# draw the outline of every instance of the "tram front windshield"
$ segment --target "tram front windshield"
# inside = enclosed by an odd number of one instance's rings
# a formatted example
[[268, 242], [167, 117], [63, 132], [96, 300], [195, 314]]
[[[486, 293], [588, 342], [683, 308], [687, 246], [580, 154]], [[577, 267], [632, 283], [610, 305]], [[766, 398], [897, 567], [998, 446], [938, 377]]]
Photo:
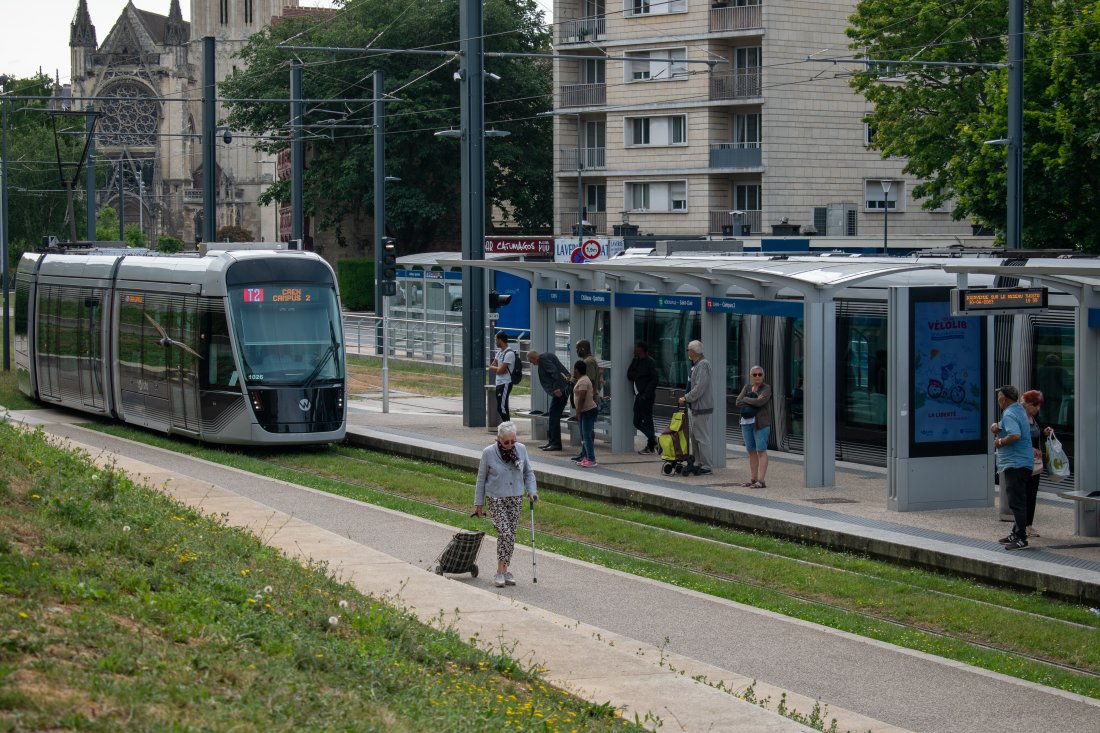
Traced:
[[340, 316], [334, 289], [321, 285], [265, 285], [230, 288], [229, 298], [241, 361], [247, 384], [274, 386], [304, 386], [344, 379], [344, 361]]

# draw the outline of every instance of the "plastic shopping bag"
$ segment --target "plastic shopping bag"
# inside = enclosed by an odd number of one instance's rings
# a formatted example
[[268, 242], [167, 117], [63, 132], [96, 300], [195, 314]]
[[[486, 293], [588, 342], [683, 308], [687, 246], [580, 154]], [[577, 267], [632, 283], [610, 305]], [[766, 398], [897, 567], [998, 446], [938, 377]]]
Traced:
[[1052, 481], [1059, 482], [1070, 476], [1070, 467], [1068, 458], [1060, 442], [1052, 431], [1045, 441], [1050, 477]]

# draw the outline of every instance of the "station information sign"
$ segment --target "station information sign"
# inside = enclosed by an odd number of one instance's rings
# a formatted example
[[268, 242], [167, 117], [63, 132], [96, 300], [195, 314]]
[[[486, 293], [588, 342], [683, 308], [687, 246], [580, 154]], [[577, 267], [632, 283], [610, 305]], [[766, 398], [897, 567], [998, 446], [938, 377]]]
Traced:
[[953, 289], [951, 293], [952, 311], [953, 315], [1007, 315], [1044, 312], [1048, 307], [1048, 289], [1044, 287], [1032, 287], [1030, 288], [977, 288]]

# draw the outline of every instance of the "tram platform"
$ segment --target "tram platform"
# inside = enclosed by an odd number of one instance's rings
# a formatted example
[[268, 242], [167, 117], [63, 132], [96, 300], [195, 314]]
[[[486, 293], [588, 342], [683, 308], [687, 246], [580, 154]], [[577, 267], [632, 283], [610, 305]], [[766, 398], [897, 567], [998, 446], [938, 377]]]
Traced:
[[[1025, 550], [1008, 552], [996, 541], [1007, 534], [1012, 524], [1000, 520], [998, 507], [896, 513], [887, 508], [887, 476], [884, 468], [838, 462], [835, 487], [805, 488], [800, 456], [771, 451], [765, 490], [740, 487], [750, 477], [747, 457], [742, 447], [727, 447], [727, 467], [706, 476], [664, 476], [660, 457], [609, 453], [603, 444], [595, 445], [599, 467], [587, 469], [576, 467], [569, 458], [577, 451], [541, 452], [532, 438], [525, 397], [513, 396], [513, 411], [521, 439], [530, 449], [541, 486], [624, 501], [663, 511], [880, 557], [994, 583], [1050, 592], [1100, 608], [1100, 538], [1074, 535], [1074, 503], [1049, 492], [1039, 492], [1034, 529], [1039, 533]], [[380, 394], [359, 394], [349, 409], [349, 440], [366, 447], [475, 468], [481, 449], [495, 438], [486, 428], [463, 427], [460, 398], [430, 398], [390, 393], [390, 411], [382, 414]], [[645, 443], [639, 434], [637, 448]]]

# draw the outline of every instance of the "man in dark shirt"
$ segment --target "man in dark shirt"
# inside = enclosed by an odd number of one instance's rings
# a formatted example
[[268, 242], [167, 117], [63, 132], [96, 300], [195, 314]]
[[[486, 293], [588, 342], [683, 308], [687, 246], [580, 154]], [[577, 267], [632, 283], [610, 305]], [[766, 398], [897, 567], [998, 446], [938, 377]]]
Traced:
[[561, 427], [560, 422], [568, 398], [570, 373], [553, 353], [540, 353], [536, 351], [528, 351], [528, 361], [536, 367], [540, 384], [552, 400], [547, 414], [548, 422], [548, 442], [538, 448], [545, 451], [562, 451]]
[[639, 453], [646, 455], [655, 454], [657, 446], [653, 418], [653, 411], [655, 400], [655, 392], [658, 382], [658, 373], [656, 361], [648, 354], [648, 345], [643, 341], [638, 341], [634, 348], [634, 357], [627, 370], [627, 378], [633, 385], [635, 393], [633, 412], [633, 426], [644, 434], [647, 441], [645, 446]]

